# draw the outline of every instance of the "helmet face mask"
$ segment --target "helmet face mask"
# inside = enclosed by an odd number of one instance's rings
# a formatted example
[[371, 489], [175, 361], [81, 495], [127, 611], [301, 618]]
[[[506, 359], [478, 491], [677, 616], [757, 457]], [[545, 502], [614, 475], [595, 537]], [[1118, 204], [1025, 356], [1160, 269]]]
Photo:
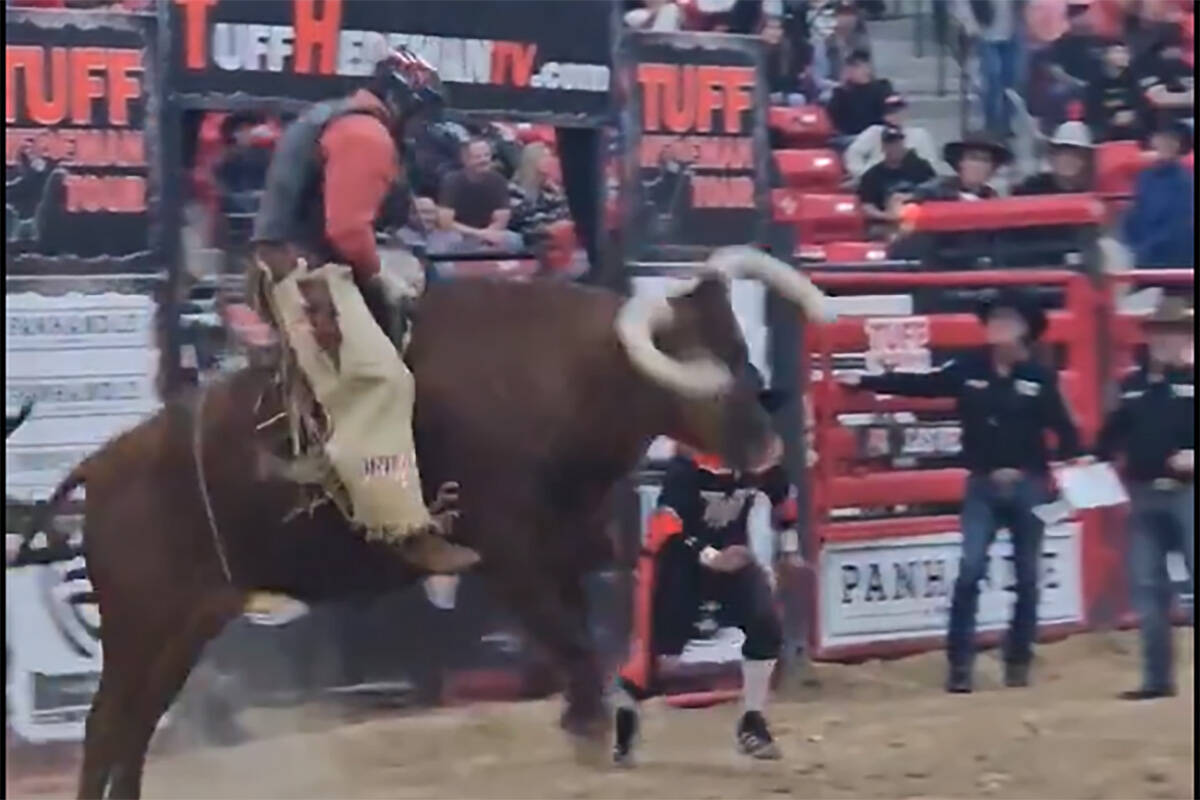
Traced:
[[404, 47], [392, 51], [377, 63], [369, 89], [382, 100], [401, 128], [410, 118], [419, 117], [433, 119], [439, 117], [445, 102], [444, 88], [436, 70], [424, 59]]

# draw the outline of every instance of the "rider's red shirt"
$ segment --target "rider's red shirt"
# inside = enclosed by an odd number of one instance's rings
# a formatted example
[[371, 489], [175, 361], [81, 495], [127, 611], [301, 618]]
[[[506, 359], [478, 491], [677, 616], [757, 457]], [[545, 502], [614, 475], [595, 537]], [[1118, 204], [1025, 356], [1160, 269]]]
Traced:
[[[322, 135], [320, 143], [324, 166], [324, 192], [326, 237], [336, 254], [352, 268], [360, 281], [377, 274], [380, 269], [380, 259], [376, 248], [374, 226], [378, 213], [390, 188], [399, 176], [398, 154], [391, 135], [381, 119], [373, 115], [351, 114], [342, 117], [330, 124]], [[371, 93], [361, 90], [351, 97], [353, 103], [378, 110], [382, 117], [387, 113], [382, 103]]]

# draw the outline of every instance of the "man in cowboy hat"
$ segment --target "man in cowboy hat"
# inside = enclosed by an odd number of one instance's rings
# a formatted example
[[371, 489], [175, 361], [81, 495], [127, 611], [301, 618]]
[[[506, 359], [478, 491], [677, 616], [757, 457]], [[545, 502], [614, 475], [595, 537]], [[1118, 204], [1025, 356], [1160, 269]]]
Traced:
[[967, 134], [961, 141], [949, 143], [943, 150], [944, 159], [956, 173], [953, 177], [940, 178], [919, 187], [913, 198], [915, 202], [930, 200], [975, 200], [996, 198], [997, 193], [989, 184], [997, 169], [1012, 162], [1013, 152], [1002, 142], [989, 133], [981, 131]]
[[1077, 431], [1059, 391], [1057, 371], [1032, 359], [1031, 346], [1044, 332], [1048, 320], [1036, 300], [1022, 291], [1010, 290], [987, 295], [978, 310], [987, 347], [963, 358], [950, 361], [934, 372], [847, 376], [840, 381], [848, 387], [901, 396], [955, 398], [962, 425], [962, 459], [969, 472], [961, 514], [963, 543], [958, 575], [954, 585], [947, 640], [948, 669], [947, 692], [971, 693], [975, 626], [980, 581], [988, 574], [989, 550], [999, 528], [1007, 527], [1011, 539], [1015, 577], [1016, 599], [1004, 648], [1006, 686], [1027, 686], [1037, 623], [1038, 569], [1044, 525], [1032, 509], [1050, 500], [1049, 455], [1044, 433], [1049, 429], [1057, 435], [1057, 460], [1075, 458], [1079, 449]]
[[1030, 176], [1013, 190], [1013, 195], [1039, 195], [1089, 192], [1092, 187], [1092, 166], [1094, 146], [1090, 132], [1084, 122], [1070, 121], [1060, 125], [1049, 142], [1050, 149], [1049, 158], [1050, 170]]
[[1101, 458], [1123, 457], [1123, 471], [1131, 499], [1129, 571], [1133, 601], [1140, 618], [1142, 649], [1142, 682], [1140, 688], [1122, 693], [1121, 698], [1139, 701], [1175, 694], [1170, 618], [1172, 587], [1164, 562], [1170, 550], [1181, 549], [1190, 576], [1194, 575], [1194, 463], [1196, 407], [1194, 397], [1194, 366], [1188, 357], [1194, 346], [1194, 312], [1182, 297], [1166, 297], [1157, 310], [1144, 321], [1148, 348], [1146, 362], [1121, 382], [1119, 404], [1107, 419], [1099, 437], [1097, 451]]
[[[747, 520], [758, 492], [766, 495], [774, 507], [773, 521], [780, 534], [780, 552], [798, 553], [796, 493], [780, 463], [756, 474], [736, 472], [712, 454], [679, 452], [666, 469], [657, 509], [651, 517], [637, 570], [634, 602], [635, 632], [630, 657], [619, 671], [614, 692], [615, 718], [614, 761], [621, 765], [631, 765], [638, 732], [640, 702], [661, 691], [656, 668], [660, 656], [678, 656], [698, 631], [711, 633], [719, 625], [738, 627], [746, 634], [742, 648], [743, 710], [736, 732], [738, 750], [757, 759], [776, 759], [780, 757], [764, 716], [770, 681], [782, 643], [782, 633], [769, 578], [749, 550]], [[761, 404], [770, 412], [777, 410], [786, 397], [768, 389], [760, 393]]]
[[1133, 201], [1124, 221], [1124, 234], [1126, 242], [1134, 252], [1136, 266], [1144, 268], [1193, 268], [1195, 263], [1194, 220], [1194, 183], [1192, 171], [1180, 161], [1191, 148], [1193, 133], [1184, 123], [1168, 115], [1162, 115], [1149, 141], [1155, 156], [1155, 163], [1138, 174]]

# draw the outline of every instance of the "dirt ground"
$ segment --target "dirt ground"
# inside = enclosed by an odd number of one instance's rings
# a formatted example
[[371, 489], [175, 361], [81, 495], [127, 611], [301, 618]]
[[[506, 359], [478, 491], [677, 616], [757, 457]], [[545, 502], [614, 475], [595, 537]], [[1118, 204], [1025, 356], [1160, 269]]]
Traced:
[[258, 739], [232, 749], [203, 749], [151, 757], [145, 778], [147, 798], [751, 798], [778, 796], [846, 798], [1194, 798], [1193, 638], [1191, 629], [1178, 631], [1180, 697], [1139, 703], [1115, 700], [1114, 693], [1137, 684], [1136, 637], [1130, 633], [1081, 636], [1041, 648], [1032, 689], [1003, 689], [995, 655], [980, 656], [975, 695], [949, 696], [940, 691], [944, 657], [938, 653], [890, 662], [817, 667], [821, 688], [783, 692], [769, 713], [786, 758], [774, 763], [751, 762], [733, 752], [732, 733], [738, 711], [736, 704], [684, 711], [653, 702], [646, 707], [640, 764], [631, 771], [577, 767], [555, 725], [559, 701], [488, 705], [335, 725], [318, 715], [281, 717], [279, 713], [246, 715]]

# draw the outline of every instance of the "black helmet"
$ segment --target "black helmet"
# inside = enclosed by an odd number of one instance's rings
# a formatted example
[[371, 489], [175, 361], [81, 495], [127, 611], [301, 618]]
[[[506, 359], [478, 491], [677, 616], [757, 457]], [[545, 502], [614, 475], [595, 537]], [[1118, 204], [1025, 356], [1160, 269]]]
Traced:
[[368, 89], [403, 118], [424, 110], [439, 111], [445, 102], [445, 91], [436, 69], [423, 58], [407, 48], [401, 47], [392, 50], [376, 64]]

